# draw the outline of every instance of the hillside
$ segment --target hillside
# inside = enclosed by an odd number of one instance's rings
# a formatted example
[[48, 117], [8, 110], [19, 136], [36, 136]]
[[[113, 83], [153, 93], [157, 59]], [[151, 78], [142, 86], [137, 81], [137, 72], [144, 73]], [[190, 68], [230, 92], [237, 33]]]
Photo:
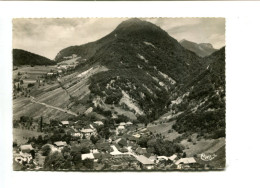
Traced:
[[198, 44], [194, 42], [192, 42], [184, 39], [180, 41], [180, 44], [185, 48], [197, 54], [198, 56], [203, 57], [211, 55], [213, 52], [217, 51], [217, 50], [213, 48], [212, 44], [208, 43], [202, 43]]
[[177, 123], [172, 127], [180, 133], [186, 132], [186, 134], [199, 133], [199, 136], [214, 138], [225, 137], [225, 48], [223, 48], [218, 51], [214, 53], [210, 56], [204, 59], [204, 61], [207, 65], [205, 70], [193, 75], [191, 79], [185, 85], [180, 88], [179, 92], [179, 96], [176, 100], [172, 101], [172, 109], [178, 112], [180, 111], [184, 112], [179, 116], [177, 118]]
[[[155, 118], [157, 113], [165, 110], [167, 102], [172, 90], [194, 71], [200, 69], [201, 59], [193, 53], [182, 47], [178, 42], [159, 27], [151, 23], [137, 19], [131, 19], [121, 23], [112, 33], [95, 42], [78, 46], [69, 47], [60, 51], [54, 60], [61, 61], [70, 56], [75, 55], [83, 60], [86, 67], [100, 66], [108, 68], [107, 71], [100, 72], [90, 77], [90, 84], [89, 88], [91, 92], [89, 99], [95, 101], [99, 96], [107, 105], [118, 105], [134, 113], [139, 116], [144, 115], [150, 118]], [[153, 108], [157, 105], [157, 109]]]
[[26, 65], [30, 65], [34, 66], [35, 65], [54, 65], [56, 64], [55, 61], [53, 61], [45, 57], [23, 50], [19, 49], [13, 49], [13, 65], [16, 66]]

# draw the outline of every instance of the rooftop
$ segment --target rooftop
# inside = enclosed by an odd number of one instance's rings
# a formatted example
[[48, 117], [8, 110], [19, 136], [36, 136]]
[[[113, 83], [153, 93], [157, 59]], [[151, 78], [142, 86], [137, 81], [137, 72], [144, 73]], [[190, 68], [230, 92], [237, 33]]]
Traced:
[[188, 158], [182, 158], [178, 160], [175, 164], [177, 165], [183, 163], [183, 164], [187, 164], [196, 163], [196, 160], [192, 157]]

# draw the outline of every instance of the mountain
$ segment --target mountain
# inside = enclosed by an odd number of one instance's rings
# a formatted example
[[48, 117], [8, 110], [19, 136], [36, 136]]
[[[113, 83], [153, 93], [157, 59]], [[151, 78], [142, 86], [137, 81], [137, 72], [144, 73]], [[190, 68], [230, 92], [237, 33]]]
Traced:
[[179, 116], [178, 116], [176, 124], [172, 127], [180, 133], [185, 132], [193, 133], [195, 132], [202, 136], [212, 138], [217, 138], [225, 136], [225, 48], [221, 48], [221, 49], [215, 52], [211, 55], [207, 57], [203, 60], [207, 65], [205, 70], [193, 74], [188, 80], [185, 85], [180, 88], [178, 95], [179, 97], [172, 101], [172, 109], [179, 112], [184, 112]]
[[53, 61], [45, 57], [23, 50], [19, 49], [13, 49], [13, 64], [14, 66], [29, 65], [54, 65], [56, 64], [55, 61]]
[[[210, 137], [218, 137], [224, 134], [225, 126], [225, 48], [217, 51], [207, 57], [203, 58], [186, 49], [167, 33], [159, 27], [149, 22], [138, 19], [130, 19], [121, 23], [110, 33], [97, 41], [77, 46], [71, 46], [60, 51], [54, 59], [60, 64], [69, 61], [78, 61], [79, 65], [46, 88], [38, 88], [36, 92], [32, 91], [30, 95], [34, 97], [34, 101], [40, 101], [39, 105], [20, 105], [31, 116], [39, 118], [43, 112], [47, 118], [63, 120], [70, 118], [75, 118], [75, 114], [88, 116], [94, 119], [102, 119], [118, 117], [118, 121], [136, 120], [142, 123], [152, 122], [167, 113], [173, 114], [175, 123], [172, 128], [181, 133], [198, 133]], [[21, 113], [25, 114], [24, 110], [17, 108], [14, 113], [18, 118]], [[57, 107], [64, 110], [57, 111]], [[47, 107], [52, 104], [52, 108]], [[40, 104], [48, 104], [44, 106]]]
[[106, 71], [97, 72], [90, 77], [89, 82], [89, 87], [90, 91], [89, 100], [98, 100], [103, 102], [107, 105], [115, 105], [132, 112], [138, 116], [144, 115], [150, 118], [155, 118], [157, 113], [161, 113], [165, 110], [169, 97], [176, 86], [181, 83], [193, 72], [201, 68], [201, 58], [184, 48], [173, 38], [166, 32], [159, 27], [151, 23], [137, 19], [131, 19], [121, 23], [109, 34], [98, 41], [78, 46], [72, 46], [64, 49], [59, 52], [55, 59], [56, 61], [61, 62], [68, 57], [75, 55], [82, 60], [86, 70], [97, 67], [105, 67]]
[[217, 51], [217, 50], [213, 48], [212, 44], [208, 43], [202, 43], [198, 44], [194, 42], [192, 42], [184, 39], [180, 41], [180, 44], [185, 48], [197, 54], [198, 56], [203, 57], [208, 56], [214, 52]]

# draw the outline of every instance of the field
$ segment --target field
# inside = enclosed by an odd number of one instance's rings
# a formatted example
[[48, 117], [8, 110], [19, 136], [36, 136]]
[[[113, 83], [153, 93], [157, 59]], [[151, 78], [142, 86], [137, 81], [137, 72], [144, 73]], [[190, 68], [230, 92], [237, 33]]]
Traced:
[[[85, 105], [75, 104], [77, 101], [73, 99], [81, 100], [90, 93], [88, 82], [89, 77], [101, 71], [105, 71], [108, 70], [104, 67], [98, 66], [90, 69], [87, 73], [80, 77], [76, 76], [80, 73], [73, 73], [44, 84], [45, 85], [37, 85], [31, 88], [30, 94], [31, 98], [29, 97], [18, 97], [13, 100], [13, 105], [14, 119], [18, 119], [22, 116], [29, 116], [34, 118], [38, 118], [42, 116], [46, 119], [50, 119], [65, 120], [72, 116], [74, 116], [78, 113], [85, 113], [86, 109]], [[49, 71], [54, 67], [48, 66], [34, 66], [36, 67], [24, 66], [26, 67], [21, 67], [17, 70], [14, 71], [14, 75], [17, 75], [19, 71], [24, 73], [35, 72], [45, 72]]]
[[51, 70], [55, 70], [56, 68], [56, 66], [33, 66], [35, 67], [27, 66], [20, 66], [22, 67], [18, 67], [18, 69], [13, 71], [13, 78], [16, 78], [18, 74], [19, 73], [23, 74], [22, 75], [23, 80], [24, 78], [29, 79], [36, 79], [39, 77], [37, 76], [42, 76], [42, 75], [47, 73], [51, 71]]
[[214, 153], [219, 149], [225, 145], [225, 138], [213, 139], [206, 139], [208, 140], [203, 139], [197, 140], [196, 138], [196, 134], [193, 134], [192, 142], [191, 140], [189, 143], [188, 139], [181, 141], [181, 144], [185, 146], [186, 149], [184, 150], [189, 158], [196, 154], [207, 153]]
[[225, 168], [226, 164], [225, 166], [226, 160], [226, 150], [225, 145], [224, 145], [215, 152], [214, 153], [216, 156], [213, 160], [207, 161], [202, 160], [200, 157], [197, 157], [196, 160], [199, 164], [209, 165], [213, 167], [215, 169], [221, 169]]
[[180, 134], [174, 130], [172, 129], [172, 125], [176, 122], [174, 121], [169, 121], [171, 122], [163, 123], [156, 123], [156, 125], [154, 124], [149, 124], [148, 129], [149, 130], [155, 134], [156, 136], [156, 134], [160, 134], [165, 137], [163, 138], [166, 140], [172, 141], [172, 140], [177, 138], [178, 137], [182, 135]]
[[43, 137], [44, 133], [37, 132], [35, 131], [27, 130], [23, 129], [13, 128], [13, 140], [17, 142], [18, 145], [23, 144], [25, 144], [28, 140], [29, 137], [33, 137], [37, 138], [40, 135], [42, 135]]

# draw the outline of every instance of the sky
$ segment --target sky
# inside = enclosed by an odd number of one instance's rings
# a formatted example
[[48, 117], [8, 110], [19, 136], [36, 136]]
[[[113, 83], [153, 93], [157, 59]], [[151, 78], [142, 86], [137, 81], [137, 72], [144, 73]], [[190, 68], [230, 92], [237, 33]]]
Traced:
[[[129, 18], [36, 18], [30, 19], [24, 18], [20, 19], [13, 19], [13, 48], [26, 50], [46, 57], [52, 59], [54, 59], [58, 52], [64, 48], [75, 45], [79, 45], [95, 41], [103, 37], [113, 31], [120, 23]], [[160, 27], [175, 39], [179, 41], [183, 39], [198, 43], [211, 43], [213, 47], [218, 49], [225, 46], [225, 18], [144, 18], [142, 19], [153, 23]]]

